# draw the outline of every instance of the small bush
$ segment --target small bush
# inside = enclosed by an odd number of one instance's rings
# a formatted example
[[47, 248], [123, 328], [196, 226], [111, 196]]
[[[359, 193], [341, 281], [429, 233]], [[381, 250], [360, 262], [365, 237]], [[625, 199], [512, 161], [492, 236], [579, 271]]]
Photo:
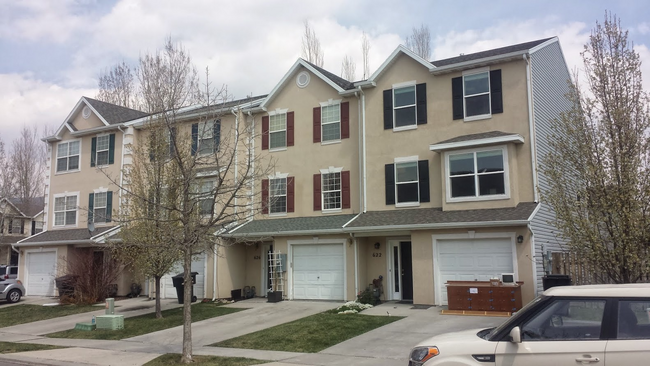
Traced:
[[331, 311], [331, 313], [342, 314], [355, 314], [360, 312], [366, 309], [372, 308], [374, 305], [360, 303], [355, 301], [351, 301], [346, 303]]
[[379, 304], [379, 300], [378, 298], [374, 296], [373, 290], [369, 288], [366, 288], [366, 289], [360, 292], [359, 293], [357, 297], [357, 302], [363, 304], [375, 305]]

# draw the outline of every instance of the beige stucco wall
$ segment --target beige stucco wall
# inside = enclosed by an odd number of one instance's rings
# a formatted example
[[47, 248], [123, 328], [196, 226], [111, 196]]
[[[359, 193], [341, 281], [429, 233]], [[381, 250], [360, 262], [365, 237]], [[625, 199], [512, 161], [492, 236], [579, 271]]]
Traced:
[[[303, 89], [297, 87], [295, 80], [297, 73], [306, 69], [300, 67], [277, 94], [267, 107], [268, 112], [278, 109], [287, 109], [294, 112], [294, 146], [290, 146], [282, 151], [261, 150], [261, 138], [255, 139], [256, 151], [261, 152], [263, 159], [263, 164], [274, 164], [275, 172], [286, 173], [295, 178], [295, 212], [286, 214], [287, 217], [316, 216], [321, 215], [321, 211], [313, 211], [313, 174], [320, 174], [320, 169], [326, 169], [330, 167], [342, 167], [344, 171], [350, 170], [351, 194], [350, 198], [351, 208], [338, 212], [344, 214], [348, 213], [359, 212], [359, 171], [358, 167], [359, 149], [358, 101], [356, 97], [342, 98], [336, 90], [316, 76], [310, 73], [310, 84]], [[349, 103], [350, 137], [335, 143], [313, 143], [313, 107], [320, 107], [320, 102], [326, 102], [330, 99]], [[262, 127], [261, 118], [267, 113], [256, 115], [256, 135], [261, 137]], [[261, 182], [258, 181], [256, 190], [261, 190]]]
[[[366, 91], [366, 124], [367, 128], [368, 210], [385, 210], [395, 208], [385, 204], [385, 187], [384, 168], [385, 164], [392, 164], [397, 157], [417, 156], [421, 160], [427, 159], [429, 164], [431, 203], [421, 203], [419, 207], [442, 207], [446, 210], [499, 207], [512, 207], [519, 201], [533, 201], [533, 193], [530, 148], [530, 137], [528, 133], [528, 105], [526, 97], [525, 61], [513, 61], [495, 66], [491, 66], [491, 70], [502, 69], [503, 103], [504, 113], [494, 114], [488, 119], [466, 122], [462, 120], [453, 120], [451, 88], [451, 79], [462, 75], [462, 71], [435, 76], [430, 74], [427, 69], [409, 57], [402, 55], [378, 78], [376, 87]], [[510, 181], [511, 191], [511, 200], [489, 201], [479, 201], [468, 203], [445, 203], [444, 173], [441, 154], [430, 151], [429, 145], [458, 136], [489, 131], [499, 131], [521, 134], [526, 143], [509, 150], [510, 176], [515, 179]], [[403, 131], [383, 130], [383, 91], [391, 88], [395, 84], [409, 81], [420, 83], [427, 83], [427, 124], [418, 125], [416, 129]]]
[[106, 126], [93, 111], [90, 115], [87, 119], [83, 118], [83, 114], [82, 112], [83, 108], [80, 108], [74, 117], [72, 118], [71, 123], [78, 131], [99, 127]]
[[[243, 289], [246, 284], [246, 247], [239, 245], [231, 245], [229, 246], [222, 246], [218, 247], [217, 271], [218, 285], [217, 293], [219, 298], [227, 298], [231, 297], [231, 290], [236, 289]], [[208, 276], [213, 276], [213, 268], [210, 266], [206, 272], [206, 281]], [[213, 290], [210, 286], [207, 290], [206, 297], [211, 297]]]

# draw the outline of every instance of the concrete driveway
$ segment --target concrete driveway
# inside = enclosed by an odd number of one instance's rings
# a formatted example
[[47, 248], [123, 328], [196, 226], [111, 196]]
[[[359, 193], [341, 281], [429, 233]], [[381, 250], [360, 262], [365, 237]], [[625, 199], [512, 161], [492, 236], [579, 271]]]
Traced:
[[[325, 302], [285, 301], [278, 303], [266, 303], [265, 299], [251, 299], [225, 306], [247, 308], [245, 311], [192, 323], [194, 354], [255, 358], [272, 361], [268, 366], [320, 366], [357, 365], [394, 366], [407, 364], [408, 353], [412, 347], [423, 339], [446, 332], [468, 329], [490, 327], [501, 323], [505, 318], [440, 315], [440, 308], [414, 309], [412, 305], [386, 303], [363, 312], [368, 316], [386, 315], [407, 317], [314, 354], [208, 347], [213, 343], [288, 322], [336, 307], [339, 303]], [[164, 353], [181, 353], [182, 326], [119, 341], [56, 339], [42, 337], [43, 328], [51, 328], [42, 323], [37, 326], [26, 325], [0, 329], [0, 338], [10, 341], [58, 345], [72, 347], [64, 350], [40, 351], [0, 355], [0, 359], [10, 359], [43, 364], [56, 365], [69, 363], [95, 365], [140, 365]], [[61, 320], [52, 320], [53, 325], [61, 326]]]

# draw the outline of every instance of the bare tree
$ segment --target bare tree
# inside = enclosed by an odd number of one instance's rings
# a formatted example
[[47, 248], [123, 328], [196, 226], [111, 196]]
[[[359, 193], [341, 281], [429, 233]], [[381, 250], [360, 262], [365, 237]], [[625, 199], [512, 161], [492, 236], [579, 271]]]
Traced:
[[32, 198], [44, 195], [44, 181], [45, 165], [47, 150], [47, 145], [39, 140], [38, 131], [36, 126], [31, 128], [24, 126], [21, 130], [19, 138], [13, 141], [10, 160], [12, 166], [13, 176], [16, 186], [16, 193], [23, 203], [28, 203]]
[[370, 75], [369, 57], [370, 43], [370, 42], [367, 35], [364, 31], [362, 37], [362, 49], [363, 71], [363, 80], [367, 79]]
[[349, 81], [354, 81], [356, 77], [356, 65], [350, 56], [346, 55], [343, 60], [342, 62], [342, 66], [341, 77]]
[[643, 91], [640, 57], [628, 40], [628, 33], [621, 28], [619, 19], [606, 13], [604, 24], [597, 23], [582, 53], [588, 86], [586, 90], [575, 80], [568, 95], [571, 108], [555, 121], [550, 153], [543, 159], [542, 170], [549, 179], [549, 189], [542, 192], [543, 198], [555, 211], [560, 235], [566, 239], [569, 249], [588, 260], [598, 272], [603, 273], [614, 283], [637, 282], [650, 273], [650, 158], [650, 120], [648, 95]]
[[310, 26], [309, 21], [304, 21], [304, 32], [302, 40], [302, 57], [306, 60], [320, 67], [324, 67], [324, 53], [321, 47], [320, 41], [319, 41], [313, 28]]
[[136, 86], [134, 82], [133, 69], [123, 61], [112, 68], [104, 71], [100, 74], [98, 81], [99, 92], [96, 96], [97, 99], [105, 102], [129, 108], [137, 109], [139, 105], [136, 95]]
[[416, 54], [428, 61], [431, 56], [431, 37], [430, 32], [428, 26], [423, 24], [418, 28], [414, 27], [411, 35], [406, 38], [406, 47], [411, 50]]
[[13, 176], [12, 165], [6, 151], [4, 142], [0, 139], [0, 199], [5, 198], [13, 197], [15, 193], [15, 186]]

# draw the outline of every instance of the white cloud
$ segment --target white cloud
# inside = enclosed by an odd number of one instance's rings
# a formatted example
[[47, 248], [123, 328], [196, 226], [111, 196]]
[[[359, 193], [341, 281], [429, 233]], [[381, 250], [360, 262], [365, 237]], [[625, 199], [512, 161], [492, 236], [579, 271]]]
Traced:
[[0, 124], [1, 138], [5, 143], [9, 143], [19, 135], [19, 131], [22, 126], [37, 126], [42, 132], [45, 127], [51, 130], [59, 127], [81, 96], [92, 96], [97, 92], [91, 89], [77, 89], [67, 88], [54, 84], [35, 79], [30, 74], [0, 74], [0, 98]]
[[28, 0], [22, 1], [4, 0], [0, 2], [0, 7], [5, 16], [0, 16], [0, 37], [12, 40], [43, 41], [51, 41], [62, 44], [88, 24], [88, 18], [76, 11], [80, 4], [73, 0], [44, 1], [40, 0]]

